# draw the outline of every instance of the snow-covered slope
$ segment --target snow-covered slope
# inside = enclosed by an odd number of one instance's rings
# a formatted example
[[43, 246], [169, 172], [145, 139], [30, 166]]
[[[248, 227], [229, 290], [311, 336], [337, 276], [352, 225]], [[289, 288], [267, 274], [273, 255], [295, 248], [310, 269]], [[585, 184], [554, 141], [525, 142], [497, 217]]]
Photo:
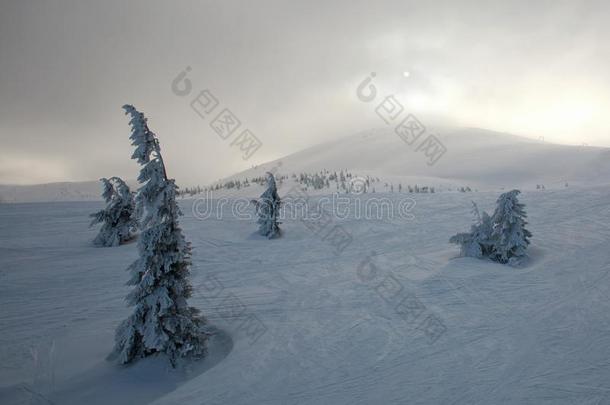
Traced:
[[282, 174], [305, 172], [316, 172], [322, 169], [336, 170], [347, 169], [357, 173], [374, 175], [396, 183], [400, 181], [404, 184], [417, 182], [442, 184], [465, 185], [482, 189], [517, 188], [531, 189], [542, 183], [548, 188], [562, 187], [566, 184], [605, 184], [610, 182], [610, 149], [596, 147], [556, 145], [517, 136], [479, 129], [464, 128], [458, 129], [445, 128], [433, 129], [428, 132], [436, 134], [448, 151], [433, 165], [428, 165], [428, 159], [422, 151], [416, 151], [418, 144], [410, 147], [395, 134], [392, 128], [370, 130], [335, 141], [316, 146], [232, 176], [229, 178], [241, 178], [259, 176], [274, 167]]
[[101, 191], [102, 189], [100, 181], [90, 181], [86, 182], [65, 182], [30, 185], [0, 185], [0, 202], [8, 203], [21, 202], [42, 202], [65, 201], [94, 201], [101, 200]]
[[[347, 169], [356, 175], [379, 177], [382, 182], [409, 184], [425, 184], [439, 189], [466, 186], [483, 190], [499, 190], [503, 188], [535, 189], [539, 183], [548, 188], [562, 188], [567, 183], [571, 185], [593, 185], [610, 183], [610, 148], [557, 145], [506, 134], [480, 129], [459, 129], [441, 128], [429, 131], [437, 135], [447, 150], [435, 165], [428, 165], [428, 159], [422, 151], [416, 151], [417, 146], [408, 146], [389, 128], [365, 131], [352, 136], [315, 146], [231, 176], [221, 181], [258, 177], [270, 170], [278, 174], [289, 175], [302, 172], [314, 173], [324, 169], [333, 170]], [[77, 183], [55, 183], [30, 186], [0, 186], [0, 202], [86, 201], [100, 200], [101, 187], [98, 181]], [[214, 195], [252, 196], [260, 194], [263, 188], [255, 187], [240, 190], [221, 190]]]
[[[223, 205], [223, 219], [196, 220], [191, 211], [192, 200], [182, 200], [184, 232], [194, 247], [192, 280], [195, 290], [191, 300], [221, 332], [213, 338], [209, 358], [187, 371], [171, 371], [160, 359], [147, 359], [123, 368], [104, 360], [112, 348], [114, 329], [131, 311], [125, 305], [127, 266], [137, 257], [135, 243], [115, 248], [94, 248], [90, 242], [97, 230], [88, 228], [88, 215], [102, 205], [95, 202], [37, 204], [0, 204], [0, 404], [15, 404], [243, 404], [610, 404], [610, 281], [609, 218], [610, 187], [581, 188], [571, 187], [557, 191], [525, 192], [519, 198], [526, 204], [533, 235], [529, 267], [517, 269], [470, 258], [455, 258], [459, 249], [446, 243], [451, 234], [469, 229], [472, 198], [485, 210], [492, 209], [498, 192], [415, 194], [414, 219], [374, 220], [333, 218], [354, 240], [338, 255], [330, 242], [295, 220], [283, 220], [284, 237], [270, 241], [252, 236], [257, 227], [253, 220], [236, 219], [228, 205]], [[431, 315], [445, 328], [436, 341], [429, 339]], [[262, 329], [244, 327], [251, 318], [261, 321]], [[377, 194], [398, 201], [406, 195]], [[373, 273], [365, 261], [371, 260], [379, 271]]]

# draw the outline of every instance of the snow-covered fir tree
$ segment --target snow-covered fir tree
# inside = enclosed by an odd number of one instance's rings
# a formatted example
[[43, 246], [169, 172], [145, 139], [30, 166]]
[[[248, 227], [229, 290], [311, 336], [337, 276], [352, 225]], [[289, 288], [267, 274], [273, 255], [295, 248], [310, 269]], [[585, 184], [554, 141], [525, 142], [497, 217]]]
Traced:
[[272, 173], [267, 172], [267, 188], [264, 193], [260, 196], [259, 200], [255, 200], [256, 212], [258, 217], [257, 222], [259, 225], [259, 231], [260, 235], [265, 236], [270, 239], [275, 238], [280, 236], [281, 231], [279, 227], [280, 222], [278, 220], [281, 201], [277, 191], [275, 179]]
[[131, 105], [124, 105], [125, 113], [130, 115], [131, 139], [135, 149], [132, 158], [137, 160], [142, 166], [138, 180], [141, 184], [136, 201], [145, 213], [141, 224], [142, 230], [138, 244], [139, 258], [128, 267], [131, 277], [127, 284], [135, 287], [127, 296], [128, 305], [135, 307], [133, 313], [117, 327], [115, 348], [111, 356], [124, 364], [146, 356], [162, 353], [166, 355], [174, 367], [177, 360], [184, 357], [199, 358], [205, 355], [209, 334], [204, 331], [205, 320], [195, 308], [188, 306], [187, 299], [191, 296], [192, 288], [188, 281], [191, 262], [191, 249], [178, 224], [178, 217], [182, 215], [176, 202], [177, 187], [173, 179], [168, 179], [157, 138], [147, 125], [147, 119]]
[[521, 263], [522, 259], [526, 257], [526, 251], [529, 244], [529, 238], [533, 235], [525, 228], [527, 215], [525, 211], [525, 205], [519, 202], [517, 198], [521, 191], [513, 190], [503, 194], [498, 198], [496, 209], [491, 219], [493, 229], [492, 232], [493, 248], [491, 254], [491, 258], [502, 263], [507, 263], [517, 265]]
[[102, 222], [102, 226], [98, 234], [93, 241], [94, 245], [108, 247], [117, 246], [132, 239], [137, 231], [137, 221], [135, 213], [135, 207], [134, 196], [125, 182], [118, 177], [113, 177], [109, 179], [105, 178], [100, 179], [103, 184], [103, 191], [102, 196], [107, 204], [105, 208], [91, 215], [92, 219], [91, 226]]
[[504, 264], [519, 265], [526, 256], [526, 251], [529, 244], [529, 238], [533, 235], [524, 227], [528, 224], [525, 220], [527, 216], [524, 209], [524, 205], [520, 203], [517, 198], [520, 190], [513, 190], [503, 194], [498, 198], [496, 210], [491, 218], [485, 211], [480, 215], [477, 206], [473, 203], [476, 220], [469, 233], [460, 233], [450, 238], [450, 242], [460, 245], [462, 256], [482, 258], [486, 257]]

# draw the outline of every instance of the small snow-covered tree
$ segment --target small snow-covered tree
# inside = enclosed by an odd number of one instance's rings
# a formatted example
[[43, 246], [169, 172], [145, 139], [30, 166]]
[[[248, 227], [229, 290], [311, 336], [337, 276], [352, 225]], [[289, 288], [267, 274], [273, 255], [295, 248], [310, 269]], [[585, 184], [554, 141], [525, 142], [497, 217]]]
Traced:
[[484, 257], [488, 257], [493, 249], [492, 228], [492, 222], [491, 218], [487, 212], [483, 211], [479, 225], [476, 228], [474, 234], [474, 240], [478, 243], [481, 248], [482, 254]]
[[267, 172], [267, 188], [264, 193], [260, 196], [259, 200], [255, 200], [256, 211], [258, 219], [257, 222], [259, 225], [259, 234], [270, 239], [279, 237], [281, 233], [278, 220], [281, 201], [278, 194], [275, 179], [272, 173]]
[[91, 226], [98, 223], [102, 223], [102, 226], [98, 234], [93, 241], [94, 245], [108, 247], [117, 246], [132, 239], [137, 231], [137, 221], [135, 213], [135, 204], [133, 194], [125, 182], [118, 177], [113, 177], [109, 179], [104, 178], [100, 179], [104, 186], [102, 196], [107, 204], [105, 208], [91, 215], [92, 219]]
[[124, 105], [125, 113], [130, 115], [131, 139], [135, 149], [132, 158], [137, 160], [142, 166], [138, 180], [142, 185], [138, 192], [137, 203], [145, 212], [142, 222], [142, 232], [138, 243], [139, 257], [128, 269], [131, 275], [128, 285], [135, 286], [126, 299], [135, 311], [117, 327], [115, 348], [111, 356], [123, 364], [154, 354], [165, 353], [174, 367], [179, 358], [187, 357], [196, 358], [206, 355], [208, 334], [203, 329], [206, 322], [197, 309], [188, 306], [187, 299], [191, 296], [192, 288], [188, 281], [191, 262], [191, 249], [178, 224], [178, 217], [182, 214], [176, 202], [177, 187], [173, 179], [168, 179], [157, 138], [147, 125], [147, 119], [131, 105]]
[[450, 238], [450, 243], [458, 244], [461, 247], [461, 256], [481, 258], [486, 257], [490, 254], [492, 247], [491, 235], [492, 233], [491, 218], [485, 211], [481, 214], [476, 204], [473, 201], [473, 213], [475, 217], [475, 222], [472, 226], [470, 232], [466, 233], [460, 233]]
[[482, 258], [482, 252], [479, 244], [474, 241], [473, 234], [472, 232], [465, 232], [463, 233], [459, 233], [453, 236], [449, 240], [449, 242], [460, 246], [460, 255], [463, 257], [471, 257]]
[[532, 235], [530, 231], [525, 228], [527, 224], [526, 220], [527, 216], [523, 204], [518, 201], [517, 197], [521, 192], [518, 190], [513, 190], [509, 192], [504, 193], [498, 198], [496, 209], [491, 219], [492, 225], [492, 232], [493, 248], [490, 257], [494, 260], [504, 263], [518, 265], [526, 255], [526, 251], [529, 244], [529, 239]]

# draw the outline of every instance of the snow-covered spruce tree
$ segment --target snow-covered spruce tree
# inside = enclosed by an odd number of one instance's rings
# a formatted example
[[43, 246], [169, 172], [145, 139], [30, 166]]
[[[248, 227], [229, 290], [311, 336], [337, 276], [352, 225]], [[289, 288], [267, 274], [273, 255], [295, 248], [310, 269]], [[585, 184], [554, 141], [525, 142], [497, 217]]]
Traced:
[[257, 201], [255, 199], [256, 212], [258, 217], [257, 222], [259, 225], [259, 231], [260, 235], [265, 236], [270, 239], [279, 237], [281, 232], [278, 220], [281, 201], [278, 194], [275, 179], [272, 173], [267, 172], [267, 188]]
[[496, 209], [491, 219], [492, 225], [492, 233], [493, 247], [490, 258], [501, 263], [508, 263], [514, 265], [520, 264], [521, 260], [526, 257], [526, 251], [529, 244], [529, 238], [533, 235], [525, 227], [527, 224], [526, 220], [527, 216], [523, 204], [518, 201], [517, 197], [520, 192], [519, 190], [513, 190], [503, 194], [498, 198]]
[[125, 113], [130, 115], [131, 139], [135, 149], [132, 158], [137, 160], [142, 166], [138, 180], [141, 184], [136, 201], [145, 213], [141, 224], [142, 230], [138, 245], [139, 257], [128, 269], [131, 275], [128, 285], [135, 286], [126, 299], [135, 311], [116, 329], [116, 343], [111, 358], [117, 358], [122, 365], [136, 359], [159, 353], [166, 354], [172, 365], [176, 365], [177, 360], [184, 357], [199, 358], [206, 354], [208, 334], [203, 329], [206, 322], [197, 309], [188, 306], [187, 299], [191, 296], [192, 288], [188, 281], [191, 252], [190, 245], [185, 239], [177, 220], [181, 213], [176, 202], [177, 187], [173, 179], [168, 179], [158, 143], [154, 133], [148, 129], [146, 118], [131, 105], [124, 105]]
[[488, 257], [492, 250], [492, 241], [491, 237], [492, 233], [492, 225], [491, 218], [485, 211], [481, 214], [476, 204], [473, 201], [473, 213], [475, 217], [475, 222], [472, 226], [470, 232], [466, 233], [460, 233], [450, 238], [450, 243], [459, 244], [461, 251], [461, 255], [467, 257], [474, 257], [479, 258]]
[[92, 242], [97, 246], [104, 246], [106, 247], [117, 246], [132, 239], [137, 231], [137, 221], [135, 213], [135, 204], [133, 194], [125, 182], [118, 177], [113, 177], [109, 179], [104, 178], [100, 179], [104, 187], [102, 195], [107, 204], [105, 208], [91, 215], [92, 219], [91, 226], [102, 222], [102, 226], [98, 234]]

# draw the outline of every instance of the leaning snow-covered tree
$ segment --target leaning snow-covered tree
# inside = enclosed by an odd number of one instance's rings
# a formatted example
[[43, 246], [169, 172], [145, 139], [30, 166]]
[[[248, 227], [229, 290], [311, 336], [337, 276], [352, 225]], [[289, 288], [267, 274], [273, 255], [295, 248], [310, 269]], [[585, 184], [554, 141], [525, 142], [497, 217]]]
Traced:
[[526, 255], [526, 251], [529, 244], [529, 238], [533, 235], [525, 227], [527, 224], [526, 220], [527, 216], [523, 204], [518, 201], [517, 197], [520, 192], [519, 190], [513, 190], [503, 194], [498, 198], [496, 209], [491, 219], [493, 229], [492, 231], [493, 249], [490, 256], [492, 259], [502, 263], [508, 263], [514, 265], [518, 265]]
[[492, 233], [491, 218], [485, 211], [481, 214], [476, 204], [473, 201], [473, 212], [475, 216], [475, 222], [472, 226], [470, 232], [466, 233], [460, 233], [450, 238], [450, 243], [458, 244], [460, 247], [462, 256], [479, 258], [488, 257], [492, 250], [492, 244], [491, 235]]
[[91, 226], [98, 223], [102, 223], [102, 226], [98, 234], [93, 241], [94, 245], [108, 247], [117, 246], [132, 239], [137, 231], [137, 221], [135, 213], [135, 204], [133, 194], [125, 182], [118, 177], [113, 177], [109, 179], [101, 178], [104, 187], [102, 195], [107, 205], [105, 208], [91, 215], [92, 219]]
[[124, 364], [139, 358], [161, 353], [167, 355], [173, 367], [180, 358], [200, 358], [206, 354], [209, 334], [204, 329], [206, 321], [197, 309], [188, 306], [187, 299], [191, 296], [192, 288], [188, 280], [191, 262], [191, 249], [178, 224], [178, 217], [182, 214], [176, 202], [177, 187], [173, 179], [168, 179], [158, 141], [155, 135], [148, 127], [146, 118], [131, 105], [124, 105], [125, 112], [130, 115], [131, 139], [135, 149], [132, 158], [137, 160], [142, 166], [138, 180], [141, 184], [136, 200], [138, 205], [145, 212], [141, 223], [142, 231], [138, 245], [139, 257], [128, 269], [131, 275], [128, 285], [135, 286], [127, 297], [128, 304], [134, 307], [134, 312], [117, 328], [115, 348], [111, 357]]
[[254, 200], [257, 216], [258, 217], [257, 222], [259, 225], [259, 234], [270, 239], [279, 237], [281, 233], [279, 226], [280, 222], [278, 222], [280, 206], [281, 202], [277, 190], [275, 179], [272, 173], [267, 172], [267, 188], [264, 193], [260, 196], [259, 200]]

